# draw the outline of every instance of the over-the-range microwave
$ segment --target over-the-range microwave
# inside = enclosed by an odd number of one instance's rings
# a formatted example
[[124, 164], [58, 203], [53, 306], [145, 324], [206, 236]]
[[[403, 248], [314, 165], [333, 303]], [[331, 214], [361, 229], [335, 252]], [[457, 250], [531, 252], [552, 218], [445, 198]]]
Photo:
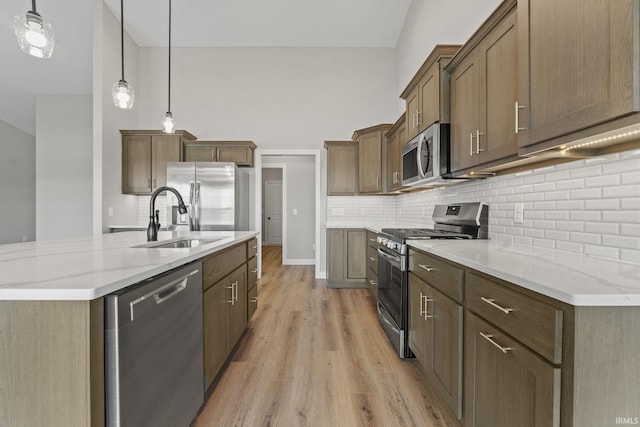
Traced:
[[444, 178], [450, 172], [449, 153], [449, 136], [450, 124], [435, 123], [418, 135], [406, 144], [402, 150], [402, 167], [403, 177], [402, 182], [403, 186], [432, 186], [453, 184], [464, 180]]

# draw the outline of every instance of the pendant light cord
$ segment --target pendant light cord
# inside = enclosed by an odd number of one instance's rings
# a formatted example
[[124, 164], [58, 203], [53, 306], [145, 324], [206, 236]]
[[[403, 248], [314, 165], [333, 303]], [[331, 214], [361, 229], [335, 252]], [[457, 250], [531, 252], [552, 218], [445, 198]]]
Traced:
[[36, 9], [36, 0], [32, 0], [32, 8], [31, 12], [32, 12], [37, 15], [38, 15]]
[[172, 111], [171, 110], [170, 108], [171, 92], [171, 0], [169, 0], [169, 35], [168, 58], [168, 112]]
[[121, 72], [122, 76], [121, 80], [123, 81], [125, 80], [124, 75], [124, 21], [123, 8], [123, 4], [124, 0], [121, 0]]

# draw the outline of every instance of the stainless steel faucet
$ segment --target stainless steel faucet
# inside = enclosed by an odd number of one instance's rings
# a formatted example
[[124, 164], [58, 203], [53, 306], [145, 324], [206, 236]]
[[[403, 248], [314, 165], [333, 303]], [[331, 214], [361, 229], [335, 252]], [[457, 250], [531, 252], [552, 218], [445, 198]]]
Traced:
[[[178, 200], [178, 210], [180, 214], [187, 214], [187, 209], [180, 194], [175, 188], [171, 187], [164, 186], [160, 187], [154, 191], [151, 197], [150, 204], [150, 213], [149, 217], [150, 219], [149, 224], [147, 230], [147, 241], [157, 241], [157, 232], [160, 227], [159, 220], [154, 214], [155, 206], [155, 201], [158, 194], [165, 191], [170, 191], [175, 194]], [[157, 216], [157, 210], [156, 213]]]

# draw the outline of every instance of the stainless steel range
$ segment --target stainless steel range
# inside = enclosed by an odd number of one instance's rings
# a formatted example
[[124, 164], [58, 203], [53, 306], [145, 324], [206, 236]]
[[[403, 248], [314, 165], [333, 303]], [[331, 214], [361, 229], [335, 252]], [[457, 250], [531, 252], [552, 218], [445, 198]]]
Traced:
[[401, 358], [414, 357], [408, 345], [408, 249], [407, 240], [434, 239], [488, 239], [488, 205], [480, 202], [445, 205], [436, 205], [432, 217], [435, 224], [433, 229], [421, 228], [410, 228], [382, 229], [378, 239], [378, 300], [377, 305], [379, 321]]

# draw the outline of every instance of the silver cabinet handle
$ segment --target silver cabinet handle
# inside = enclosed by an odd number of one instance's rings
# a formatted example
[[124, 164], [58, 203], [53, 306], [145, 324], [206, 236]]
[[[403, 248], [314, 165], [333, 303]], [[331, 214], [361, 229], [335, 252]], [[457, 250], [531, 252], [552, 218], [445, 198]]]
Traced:
[[480, 149], [479, 145], [480, 141], [480, 136], [482, 135], [483, 137], [484, 133], [481, 133], [478, 129], [476, 132], [476, 153], [479, 154], [480, 154], [481, 151], [485, 151], [484, 149]]
[[526, 130], [526, 128], [523, 128], [519, 127], [519, 110], [522, 109], [526, 108], [526, 106], [519, 105], [519, 102], [515, 101], [515, 133], [517, 134], [522, 130]]
[[377, 258], [371, 257], [369, 257], [369, 260], [373, 262], [373, 261], [377, 261]]
[[481, 296], [481, 300], [495, 308], [499, 310], [505, 314], [509, 314], [511, 312], [515, 310], [511, 308], [505, 308], [497, 304], [494, 299], [486, 298]]
[[470, 133], [470, 156], [473, 156], [474, 152], [473, 151], [473, 137], [474, 137], [473, 133]]
[[369, 280], [370, 284], [372, 287], [377, 286], [377, 282], [373, 281], [374, 280]]
[[251, 268], [251, 273], [255, 273], [253, 274], [257, 273], [258, 269], [257, 268], [253, 268], [252, 270]]
[[233, 304], [232, 305], [236, 304], [235, 303], [234, 294], [234, 284], [229, 285], [231, 286], [227, 286], [227, 289], [231, 289], [231, 299], [226, 302]]
[[420, 296], [420, 316], [422, 317], [426, 316], [426, 308], [423, 308], [423, 304], [425, 296], [421, 291]]
[[237, 281], [233, 283], [234, 287], [234, 299], [236, 303], [238, 300], [238, 281]]
[[259, 247], [257, 245], [253, 245], [252, 248], [252, 249], [256, 249]]
[[433, 302], [434, 301], [427, 296], [426, 294], [424, 297], [424, 320], [426, 320], [433, 317], [433, 315], [428, 313], [428, 304], [429, 302]]
[[257, 295], [255, 298], [254, 296], [251, 300], [251, 303], [257, 303], [258, 299]]
[[490, 334], [486, 334], [480, 331], [480, 335], [492, 344], [499, 349], [505, 354], [512, 350], [512, 348], [508, 347], [503, 347], [493, 340], [494, 336]]
[[415, 127], [419, 127], [422, 123], [420, 118], [422, 113], [420, 110], [417, 110], [416, 112], [416, 116], [417, 126]]
[[377, 242], [377, 239], [371, 238], [368, 240], [372, 242]]
[[436, 269], [423, 264], [419, 264], [419, 267], [427, 271], [427, 272], [431, 272], [435, 270]]

